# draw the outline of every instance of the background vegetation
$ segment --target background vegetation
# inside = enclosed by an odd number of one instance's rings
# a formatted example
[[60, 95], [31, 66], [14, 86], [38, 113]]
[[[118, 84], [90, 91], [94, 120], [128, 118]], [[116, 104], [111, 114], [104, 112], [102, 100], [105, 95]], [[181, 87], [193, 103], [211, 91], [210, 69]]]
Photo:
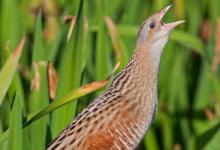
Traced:
[[[165, 22], [183, 19], [187, 22], [177, 28], [172, 34], [162, 56], [159, 77], [159, 103], [157, 117], [148, 133], [144, 138], [138, 149], [148, 149], [152, 150], [167, 149], [179, 150], [184, 149], [190, 150], [199, 149], [215, 150], [220, 149], [220, 119], [220, 76], [219, 72], [220, 52], [220, 0], [214, 0], [85, 0], [32, 0], [0, 0], [0, 8], [0, 124], [0, 149], [21, 150], [41, 150], [72, 120], [74, 116], [90, 103], [101, 91], [86, 95], [107, 85], [109, 77], [117, 61], [121, 64], [118, 71], [122, 69], [128, 61], [135, 45], [138, 28], [145, 18], [169, 4], [174, 4], [172, 8], [165, 18]], [[93, 82], [86, 86], [80, 86]]]

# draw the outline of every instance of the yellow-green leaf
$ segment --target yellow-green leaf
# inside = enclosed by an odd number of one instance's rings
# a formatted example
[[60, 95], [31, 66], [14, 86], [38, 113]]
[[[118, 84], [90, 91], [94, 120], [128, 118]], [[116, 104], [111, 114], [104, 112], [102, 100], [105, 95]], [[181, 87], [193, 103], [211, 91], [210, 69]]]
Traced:
[[24, 126], [25, 127], [39, 119], [50, 112], [55, 110], [60, 107], [68, 103], [72, 102], [72, 101], [81, 97], [88, 94], [100, 89], [107, 85], [108, 81], [109, 80], [99, 80], [101, 81], [96, 81], [89, 84], [87, 84], [75, 90], [73, 90], [61, 98], [53, 101], [52, 103], [35, 115], [31, 117], [30, 118]]
[[24, 46], [25, 40], [24, 36], [13, 53], [11, 54], [2, 68], [0, 74], [0, 105], [0, 107], [2, 103], [6, 93], [12, 80], [16, 70], [21, 54]]

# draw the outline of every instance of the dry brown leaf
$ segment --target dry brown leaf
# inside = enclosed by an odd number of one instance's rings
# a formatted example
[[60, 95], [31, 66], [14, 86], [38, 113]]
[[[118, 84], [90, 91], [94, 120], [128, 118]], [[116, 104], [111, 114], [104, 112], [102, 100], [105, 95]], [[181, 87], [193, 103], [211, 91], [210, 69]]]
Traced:
[[220, 53], [220, 18], [218, 18], [216, 28], [217, 31], [215, 36], [216, 40], [215, 38], [216, 42], [215, 49], [218, 54]]
[[173, 149], [176, 150], [182, 150], [182, 148], [181, 144], [177, 143], [175, 144], [174, 145]]
[[202, 39], [206, 42], [208, 42], [208, 41], [210, 38], [212, 33], [212, 29], [211, 24], [209, 20], [204, 20], [201, 26], [200, 33]]
[[25, 37], [23, 37], [16, 48], [12, 53], [7, 59], [4, 63], [4, 64], [1, 69], [0, 74], [0, 105], [0, 107], [2, 103], [9, 87], [12, 81], [17, 68], [17, 66], [19, 62], [20, 56], [21, 56], [25, 41]]
[[121, 63], [117, 62], [114, 67], [111, 73], [105, 80], [101, 80], [90, 83], [85, 85], [80, 88], [80, 92], [82, 93], [86, 93], [88, 92], [93, 90], [91, 89], [98, 89], [104, 87], [109, 81], [109, 80], [114, 74], [117, 70], [119, 68], [120, 64]]
[[48, 73], [49, 87], [49, 95], [51, 99], [55, 99], [56, 95], [57, 86], [58, 80], [58, 76], [55, 68], [52, 63], [49, 63], [48, 66]]
[[39, 67], [39, 63], [34, 62], [33, 66], [34, 64], [34, 78], [31, 83], [31, 88], [32, 92], [34, 90], [39, 90], [40, 84], [40, 74], [39, 70], [40, 72]]
[[63, 18], [65, 23], [67, 23], [71, 22], [71, 21], [76, 19], [76, 16], [64, 16], [64, 18]]
[[82, 86], [80, 89], [82, 93], [86, 93], [94, 89], [98, 89], [105, 86], [108, 82], [107, 78], [106, 80], [101, 80], [90, 83]]
[[20, 55], [23, 49], [25, 41], [25, 37], [23, 37], [20, 42], [16, 49], [15, 50], [12, 54], [12, 57], [17, 57], [17, 55]]
[[73, 31], [76, 21], [76, 16], [64, 16], [64, 21], [66, 22], [70, 22], [70, 26], [68, 31], [67, 40], [68, 41], [69, 41]]
[[58, 22], [56, 17], [54, 16], [48, 16], [47, 19], [47, 24], [45, 30], [43, 32], [43, 36], [46, 41], [50, 43], [50, 42], [54, 41], [57, 36], [56, 35], [58, 31]]
[[210, 121], [214, 119], [215, 117], [214, 113], [208, 108], [207, 107], [204, 111], [205, 114], [208, 119], [209, 121], [210, 119]]
[[120, 61], [121, 56], [122, 52], [122, 50], [119, 40], [119, 36], [117, 31], [116, 26], [110, 17], [106, 16], [105, 19], [105, 21], [107, 25], [110, 35], [112, 42], [112, 44], [116, 54], [117, 61]]
[[18, 64], [18, 69], [21, 74], [22, 77], [28, 81], [32, 80], [31, 79], [31, 73], [29, 69], [27, 68], [29, 67], [26, 67], [20, 64]]
[[117, 62], [114, 67], [111, 73], [107, 78], [107, 80], [111, 78], [116, 71], [117, 71], [120, 66], [120, 62]]
[[215, 48], [215, 54], [212, 65], [212, 69], [215, 73], [217, 70], [218, 66], [220, 63], [220, 18], [217, 19], [216, 27], [215, 42], [216, 43]]
[[56, 1], [52, 0], [48, 0], [50, 1], [42, 1], [43, 9], [43, 14], [45, 19], [46, 25], [44, 32], [43, 30], [43, 35], [46, 41], [47, 39], [47, 42], [51, 42], [54, 41], [57, 36], [56, 35], [58, 32], [58, 28], [59, 28], [57, 16], [58, 14], [58, 10], [59, 12], [58, 7]]

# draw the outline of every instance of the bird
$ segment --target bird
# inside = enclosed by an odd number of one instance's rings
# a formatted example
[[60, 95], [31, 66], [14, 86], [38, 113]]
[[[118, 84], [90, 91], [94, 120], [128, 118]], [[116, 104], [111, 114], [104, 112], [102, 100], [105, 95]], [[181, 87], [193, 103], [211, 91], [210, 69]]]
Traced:
[[162, 19], [172, 5], [169, 5], [146, 19], [141, 26], [137, 35], [136, 45], [133, 53], [128, 63], [111, 82], [104, 93], [99, 96], [72, 121], [47, 148], [47, 150], [131, 150], [137, 148], [141, 140], [151, 125], [155, 117], [157, 110], [157, 100], [158, 102], [157, 93], [158, 75], [161, 55], [171, 33], [176, 26], [183, 23], [183, 20], [177, 21], [170, 23], [163, 23]]

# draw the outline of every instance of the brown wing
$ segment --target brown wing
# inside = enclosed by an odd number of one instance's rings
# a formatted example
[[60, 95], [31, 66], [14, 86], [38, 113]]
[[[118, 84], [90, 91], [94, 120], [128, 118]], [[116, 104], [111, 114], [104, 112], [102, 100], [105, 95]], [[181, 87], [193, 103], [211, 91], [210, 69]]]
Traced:
[[[121, 149], [126, 149], [134, 147], [136, 144], [136, 139], [133, 139], [138, 137], [137, 132], [135, 132], [136, 129], [134, 128], [137, 128], [135, 121], [135, 117], [131, 117], [127, 110], [126, 112], [121, 112], [117, 117], [112, 123], [112, 124], [107, 127], [104, 131], [97, 132], [97, 133], [90, 136], [88, 138], [86, 141], [86, 149], [89, 150], [99, 150], [118, 149], [119, 146], [120, 148]], [[132, 143], [130, 142], [133, 141]]]
[[107, 131], [101, 131], [103, 132], [99, 132], [89, 137], [88, 138], [87, 142], [86, 143], [86, 149], [89, 150], [107, 150], [111, 148], [114, 144], [114, 141], [115, 139], [109, 135]]

